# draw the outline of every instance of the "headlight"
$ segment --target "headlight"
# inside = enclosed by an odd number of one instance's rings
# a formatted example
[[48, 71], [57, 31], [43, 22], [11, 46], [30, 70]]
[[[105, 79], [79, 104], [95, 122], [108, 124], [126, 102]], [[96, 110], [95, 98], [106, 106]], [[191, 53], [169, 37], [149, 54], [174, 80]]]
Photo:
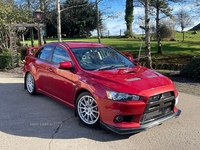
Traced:
[[106, 91], [107, 97], [109, 99], [118, 101], [123, 100], [135, 100], [135, 101], [140, 99], [140, 96], [136, 95], [134, 95], [123, 93], [111, 91]]

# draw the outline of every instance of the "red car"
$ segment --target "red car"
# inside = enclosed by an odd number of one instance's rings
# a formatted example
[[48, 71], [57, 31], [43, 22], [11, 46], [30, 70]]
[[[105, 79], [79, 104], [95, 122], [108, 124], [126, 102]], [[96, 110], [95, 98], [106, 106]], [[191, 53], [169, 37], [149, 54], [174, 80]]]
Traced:
[[103, 127], [119, 134], [127, 134], [136, 133], [160, 124], [169, 119], [179, 116], [181, 112], [176, 106], [178, 102], [178, 92], [171, 80], [159, 73], [139, 65], [125, 56], [125, 55], [110, 47], [99, 43], [73, 42], [54, 42], [42, 46], [26, 57], [24, 64], [24, 86], [30, 94], [41, 93], [51, 97], [67, 105], [75, 110], [75, 113], [86, 126], [93, 127], [99, 124]]

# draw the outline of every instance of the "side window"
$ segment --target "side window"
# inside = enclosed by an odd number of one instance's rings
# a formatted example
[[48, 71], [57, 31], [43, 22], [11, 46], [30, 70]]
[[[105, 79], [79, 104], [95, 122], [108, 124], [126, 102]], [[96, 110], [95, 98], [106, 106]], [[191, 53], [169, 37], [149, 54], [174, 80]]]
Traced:
[[57, 47], [54, 49], [52, 60], [52, 62], [57, 63], [57, 64], [64, 61], [70, 61], [71, 60], [69, 56], [65, 50], [61, 48]]
[[36, 55], [34, 56], [36, 57], [46, 61], [50, 61], [52, 51], [53, 47], [51, 46], [46, 46], [44, 47], [38, 51]]

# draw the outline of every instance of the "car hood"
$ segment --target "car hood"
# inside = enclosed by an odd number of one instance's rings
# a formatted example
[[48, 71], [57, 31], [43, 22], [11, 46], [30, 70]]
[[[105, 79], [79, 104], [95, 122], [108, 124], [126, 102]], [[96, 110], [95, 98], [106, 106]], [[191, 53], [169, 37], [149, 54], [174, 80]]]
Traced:
[[106, 86], [108, 89], [118, 91], [131, 93], [135, 93], [135, 94], [145, 90], [152, 89], [160, 87], [170, 85], [174, 86], [173, 85], [172, 81], [168, 78], [159, 73], [141, 66], [136, 66], [132, 68], [119, 68], [111, 70], [91, 71], [90, 74], [90, 79], [91, 79], [97, 83]]

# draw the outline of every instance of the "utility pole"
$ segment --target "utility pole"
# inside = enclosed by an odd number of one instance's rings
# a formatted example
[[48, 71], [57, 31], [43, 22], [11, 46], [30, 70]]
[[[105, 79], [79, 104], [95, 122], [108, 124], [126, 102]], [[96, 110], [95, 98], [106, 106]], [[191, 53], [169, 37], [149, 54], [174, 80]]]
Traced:
[[62, 42], [61, 31], [61, 17], [60, 4], [60, 0], [57, 0], [57, 15], [58, 13], [57, 20], [57, 30], [58, 42]]

